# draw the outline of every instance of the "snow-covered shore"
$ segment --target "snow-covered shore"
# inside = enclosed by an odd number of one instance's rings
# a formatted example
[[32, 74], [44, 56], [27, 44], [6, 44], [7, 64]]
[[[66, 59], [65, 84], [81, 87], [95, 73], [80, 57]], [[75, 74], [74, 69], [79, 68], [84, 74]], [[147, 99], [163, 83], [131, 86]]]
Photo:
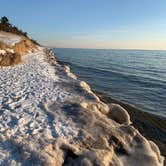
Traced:
[[37, 51], [23, 56], [22, 63], [12, 67], [2, 67], [0, 70], [0, 125], [0, 166], [7, 165], [54, 165], [58, 166], [65, 165], [81, 165], [85, 166], [98, 165], [105, 166], [114, 165], [121, 166], [129, 165], [127, 166], [147, 165], [152, 166], [163, 165], [163, 157], [161, 157], [158, 147], [152, 142], [145, 139], [135, 128], [130, 125], [130, 120], [126, 113], [118, 111], [118, 116], [125, 116], [121, 120], [121, 124], [110, 118], [110, 108], [99, 100], [97, 96], [91, 92], [90, 87], [84, 82], [77, 80], [68, 67], [62, 66], [55, 61], [51, 65], [49, 56], [54, 56], [44, 48], [40, 47]]

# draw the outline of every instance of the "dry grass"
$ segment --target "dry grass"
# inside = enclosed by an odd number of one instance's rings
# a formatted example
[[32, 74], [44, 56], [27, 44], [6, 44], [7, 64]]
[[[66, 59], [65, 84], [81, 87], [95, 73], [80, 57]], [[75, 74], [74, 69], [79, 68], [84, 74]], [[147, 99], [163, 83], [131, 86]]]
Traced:
[[[3, 55], [1, 53], [0, 56], [0, 66], [8, 66], [17, 64], [21, 62], [21, 55], [18, 53], [13, 53], [7, 52], [7, 53]], [[9, 46], [2, 42], [0, 42], [0, 49], [5, 50], [8, 48], [11, 48]]]
[[21, 62], [21, 55], [17, 53], [8, 53], [4, 55], [0, 55], [0, 66], [9, 66], [17, 64]]
[[[8, 45], [5, 43], [1, 41], [0, 42], [0, 48], [1, 50], [5, 50], [6, 52], [6, 54], [2, 55], [1, 53], [0, 55], [0, 66], [8, 66], [17, 64], [21, 62], [21, 56], [25, 55], [26, 54], [30, 51], [33, 52], [37, 47], [37, 45], [32, 42], [32, 40], [24, 36], [20, 35], [21, 39], [21, 41], [17, 43], [13, 46]], [[16, 34], [9, 33], [2, 31], [0, 32], [4, 34], [2, 35], [10, 36], [11, 38]], [[13, 53], [9, 51], [8, 52], [8, 48], [10, 51], [11, 49], [15, 52]]]
[[9, 48], [9, 46], [8, 46], [4, 43], [0, 41], [0, 49], [5, 50], [7, 48]]

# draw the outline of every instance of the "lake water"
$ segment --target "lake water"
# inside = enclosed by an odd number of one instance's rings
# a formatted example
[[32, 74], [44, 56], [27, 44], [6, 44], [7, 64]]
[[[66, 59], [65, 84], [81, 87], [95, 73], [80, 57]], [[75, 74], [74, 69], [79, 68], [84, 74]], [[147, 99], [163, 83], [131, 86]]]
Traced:
[[56, 55], [57, 59], [64, 62], [71, 67], [72, 72], [76, 74], [78, 78], [87, 82], [88, 82], [93, 89], [104, 93], [111, 96], [116, 99], [121, 101], [132, 105], [144, 111], [150, 112], [156, 114], [166, 117], [166, 51], [151, 51], [129, 50], [115, 50], [93, 49], [69, 49], [55, 48], [54, 51]]

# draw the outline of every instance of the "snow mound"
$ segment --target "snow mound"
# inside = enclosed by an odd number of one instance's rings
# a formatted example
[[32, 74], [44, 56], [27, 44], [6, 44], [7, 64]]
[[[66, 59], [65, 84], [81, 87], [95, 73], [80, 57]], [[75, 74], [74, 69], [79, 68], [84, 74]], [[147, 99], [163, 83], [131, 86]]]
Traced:
[[121, 124], [131, 125], [129, 124], [131, 124], [130, 117], [127, 111], [119, 105], [117, 104], [110, 104], [110, 110], [109, 114], [110, 118], [115, 120], [117, 122]]

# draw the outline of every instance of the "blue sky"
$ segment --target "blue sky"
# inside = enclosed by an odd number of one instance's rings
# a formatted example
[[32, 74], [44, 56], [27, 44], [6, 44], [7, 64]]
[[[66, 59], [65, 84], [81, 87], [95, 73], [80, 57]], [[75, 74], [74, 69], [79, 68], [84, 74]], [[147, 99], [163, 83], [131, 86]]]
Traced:
[[28, 32], [29, 35], [41, 43], [45, 45], [59, 47], [95, 48], [120, 48], [143, 49], [166, 49], [166, 0], [26, 0], [0, 0], [0, 16], [7, 15], [10, 21], [14, 24]]

